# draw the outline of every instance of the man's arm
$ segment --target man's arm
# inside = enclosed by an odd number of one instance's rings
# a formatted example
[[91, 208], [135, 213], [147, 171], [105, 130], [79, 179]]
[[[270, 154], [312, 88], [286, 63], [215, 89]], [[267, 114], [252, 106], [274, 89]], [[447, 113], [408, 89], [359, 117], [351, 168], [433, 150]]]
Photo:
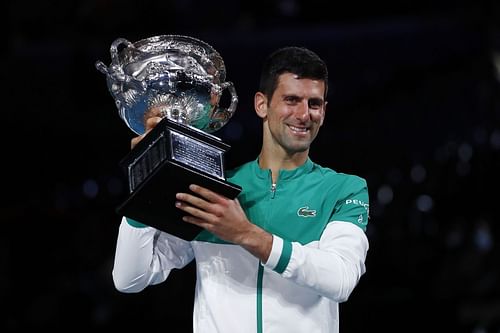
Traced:
[[237, 199], [229, 199], [218, 194], [212, 191], [197, 185], [190, 185], [189, 189], [199, 196], [186, 193], [178, 193], [176, 197], [177, 198], [176, 207], [189, 214], [182, 218], [186, 222], [197, 225], [212, 233], [221, 239], [241, 246], [258, 258], [263, 262], [266, 262], [271, 251], [273, 239], [273, 235], [253, 224], [249, 221], [244, 212]]
[[350, 222], [335, 221], [328, 224], [319, 241], [304, 245], [297, 242], [291, 242], [273, 235], [273, 245], [271, 253], [265, 266], [275, 271], [285, 278], [293, 281], [299, 285], [306, 287], [321, 295], [329, 298], [338, 302], [346, 301], [358, 283], [360, 278], [366, 272], [365, 261], [369, 245], [368, 240], [363, 230]]
[[181, 268], [188, 264], [194, 257], [193, 251], [189, 242], [147, 226], [142, 226], [134, 220], [128, 220], [123, 216], [119, 229], [112, 275], [114, 284], [117, 290], [126, 293], [132, 293], [139, 292], [150, 285], [157, 284], [166, 280], [172, 268]]

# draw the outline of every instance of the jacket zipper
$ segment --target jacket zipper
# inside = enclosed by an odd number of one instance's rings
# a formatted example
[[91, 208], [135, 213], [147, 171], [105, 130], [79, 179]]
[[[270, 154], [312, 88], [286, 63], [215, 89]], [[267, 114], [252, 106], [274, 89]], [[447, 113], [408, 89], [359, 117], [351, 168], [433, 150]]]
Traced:
[[276, 183], [273, 182], [273, 179], [272, 172], [273, 171], [269, 170], [269, 175], [271, 182], [271, 190], [270, 188], [271, 195], [271, 199], [274, 199], [275, 198], [276, 188]]
[[259, 264], [257, 276], [257, 297], [256, 301], [257, 311], [257, 333], [262, 333], [263, 331], [263, 318], [262, 299], [263, 295], [262, 294], [262, 289], [263, 277], [264, 269], [263, 265], [259, 262]]

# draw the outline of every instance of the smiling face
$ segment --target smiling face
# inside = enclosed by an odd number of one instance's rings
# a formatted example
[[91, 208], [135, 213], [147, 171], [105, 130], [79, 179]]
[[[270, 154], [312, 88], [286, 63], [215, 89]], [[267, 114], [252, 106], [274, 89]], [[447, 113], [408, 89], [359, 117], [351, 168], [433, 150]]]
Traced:
[[264, 147], [274, 153], [291, 157], [298, 153], [307, 153], [311, 144], [316, 137], [324, 120], [326, 103], [324, 99], [325, 93], [325, 81], [303, 78], [291, 73], [284, 73], [279, 76], [277, 87], [270, 100], [262, 93], [258, 92], [255, 97], [255, 106], [257, 113], [264, 121]]

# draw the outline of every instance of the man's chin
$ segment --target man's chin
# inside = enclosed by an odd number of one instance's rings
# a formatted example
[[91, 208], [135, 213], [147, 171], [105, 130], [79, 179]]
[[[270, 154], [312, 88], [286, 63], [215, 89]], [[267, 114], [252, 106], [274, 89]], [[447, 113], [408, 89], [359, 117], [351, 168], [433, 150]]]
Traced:
[[288, 151], [291, 153], [301, 153], [305, 152], [309, 150], [310, 144], [303, 144], [301, 145], [296, 145], [289, 147]]

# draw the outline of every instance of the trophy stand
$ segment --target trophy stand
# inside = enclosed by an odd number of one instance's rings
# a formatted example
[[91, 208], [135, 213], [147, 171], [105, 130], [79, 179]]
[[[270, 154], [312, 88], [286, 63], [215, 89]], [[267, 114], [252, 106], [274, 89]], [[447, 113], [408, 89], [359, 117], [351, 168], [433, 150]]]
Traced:
[[202, 229], [197, 226], [180, 220], [186, 213], [175, 207], [175, 194], [179, 192], [188, 192], [189, 184], [197, 184], [229, 198], [233, 199], [241, 192], [241, 187], [226, 181], [224, 177], [224, 153], [231, 147], [218, 138], [209, 134], [175, 122], [167, 118], [163, 118], [152, 131], [145, 136], [128, 155], [123, 158], [120, 164], [128, 176], [130, 195], [117, 209], [117, 213], [173, 234], [184, 239], [193, 239]]

